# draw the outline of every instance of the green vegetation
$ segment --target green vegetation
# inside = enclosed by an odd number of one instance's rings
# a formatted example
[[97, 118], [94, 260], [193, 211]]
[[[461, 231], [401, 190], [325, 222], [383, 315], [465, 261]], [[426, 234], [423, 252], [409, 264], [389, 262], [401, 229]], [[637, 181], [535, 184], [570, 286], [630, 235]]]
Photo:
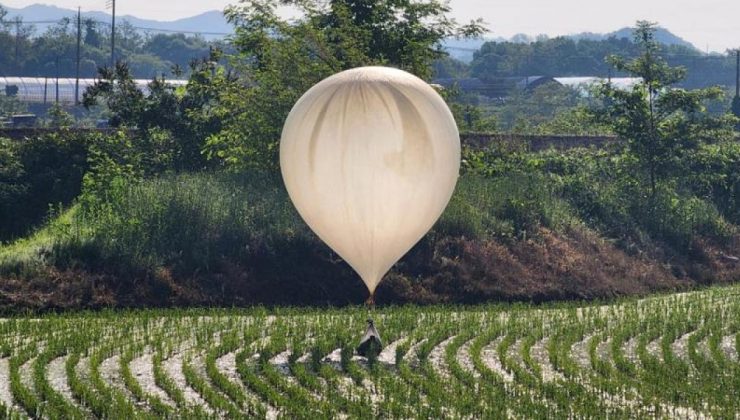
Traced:
[[[208, 111], [222, 123], [220, 130], [206, 139], [204, 150], [208, 157], [222, 161], [234, 168], [277, 167], [277, 142], [289, 111], [302, 94], [319, 81], [339, 71], [365, 65], [389, 65], [411, 72], [426, 80], [430, 79], [433, 60], [445, 55], [441, 48], [442, 41], [449, 36], [476, 36], [483, 32], [480, 21], [461, 26], [449, 17], [450, 9], [447, 4], [439, 1], [382, 0], [360, 1], [334, 1], [326, 8], [321, 0], [245, 0], [225, 11], [226, 17], [236, 26], [236, 36], [233, 43], [241, 55], [250, 59], [238, 61], [235, 70], [246, 78], [250, 89], [244, 89], [244, 83], [216, 74], [218, 105]], [[297, 22], [288, 21], [277, 14], [277, 6], [296, 7], [303, 17]]]
[[[543, 37], [530, 42], [486, 42], [474, 54], [472, 61], [468, 66], [456, 62], [457, 67], [447, 65], [448, 73], [444, 77], [468, 75], [486, 80], [499, 77], [547, 75], [555, 77], [572, 76], [597, 76], [606, 78], [610, 74], [615, 77], [627, 75], [614, 67], [604, 59], [611, 55], [635, 58], [642, 53], [640, 46], [633, 42], [630, 34], [624, 33], [617, 36], [600, 40], [576, 39], [561, 36], [552, 38]], [[684, 88], [699, 88], [716, 85], [730, 86], [734, 85], [734, 52], [729, 50], [727, 54], [707, 54], [691, 46], [659, 43], [659, 54], [664, 56], [670, 65], [686, 67], [690, 76], [683, 83]], [[656, 31], [658, 36], [665, 30], [660, 29]]]
[[[595, 297], [635, 293], [736, 279], [738, 269], [721, 255], [735, 255], [739, 221], [736, 200], [740, 180], [734, 168], [740, 164], [740, 146], [735, 142], [703, 146], [685, 158], [689, 175], [658, 182], [654, 196], [645, 186], [638, 161], [612, 151], [580, 149], [534, 153], [506, 150], [466, 151], [462, 178], [446, 212], [431, 232], [392, 271], [378, 293], [380, 301], [480, 301], [493, 298], [554, 299], [571, 296]], [[293, 210], [278, 174], [270, 171], [214, 172], [163, 175], [145, 180], [104, 158], [106, 171], [92, 171], [85, 175], [85, 191], [75, 205], [32, 237], [0, 248], [0, 271], [5, 279], [34, 279], [20, 283], [29, 297], [22, 305], [36, 306], [33, 289], [59, 276], [75, 278], [75, 303], [89, 292], [99, 296], [85, 305], [163, 305], [211, 302], [225, 304], [350, 302], [361, 298], [363, 288], [353, 272], [312, 234]], [[468, 289], [456, 290], [449, 284], [465, 284]], [[46, 301], [45, 305], [66, 305], [71, 303]], [[326, 287], [314, 287], [319, 278]], [[520, 287], [507, 289], [520, 281]]]
[[[540, 306], [518, 305], [390, 307], [372, 311], [357, 307], [323, 310], [310, 309], [186, 310], [81, 313], [0, 320], [0, 332], [5, 338], [0, 349], [0, 377], [10, 378], [10, 394], [0, 394], [0, 413], [8, 417], [88, 418], [92, 417], [179, 418], [229, 417], [354, 418], [397, 417], [411, 418], [468, 417], [478, 418], [599, 417], [606, 415], [624, 418], [693, 417], [733, 418], [740, 412], [740, 335], [740, 288], [731, 287], [585, 307], [576, 303]], [[387, 346], [375, 361], [351, 355], [368, 315], [374, 316]]]
[[[517, 97], [493, 115], [444, 91], [462, 128], [475, 131], [511, 126], [522, 132], [618, 133], [621, 140], [600, 148], [534, 151], [507, 143], [463, 148], [462, 174], [452, 200], [438, 223], [387, 275], [377, 291], [378, 311], [352, 306], [366, 298], [366, 289], [353, 271], [305, 226], [290, 203], [278, 170], [277, 149], [281, 126], [292, 104], [311, 85], [329, 74], [358, 65], [394, 65], [429, 79], [446, 36], [480, 34], [480, 22], [460, 27], [448, 18], [448, 6], [436, 1], [387, 0], [333, 1], [324, 9], [318, 0], [246, 0], [226, 13], [237, 29], [229, 55], [217, 50], [191, 64], [188, 87], [176, 88], [156, 77], [147, 96], [133, 88], [134, 67], [124, 62], [100, 71], [100, 81], [85, 93], [85, 106], [103, 104], [115, 130], [104, 133], [64, 129], [22, 141], [0, 140], [0, 313], [14, 314], [0, 322], [0, 418], [529, 418], [705, 418], [733, 418], [740, 412], [740, 287], [734, 286], [616, 302], [607, 305], [542, 302], [603, 299], [693, 289], [740, 279], [740, 145], [731, 130], [737, 119], [707, 109], [720, 95], [716, 89], [689, 91], [673, 87], [683, 73], [661, 61], [651, 25], [640, 23], [633, 58], [611, 60], [619, 69], [642, 77], [644, 82], [628, 92], [605, 86], [587, 98], [569, 90], [543, 89]], [[388, 346], [376, 359], [352, 356], [367, 316], [373, 316]], [[304, 18], [286, 22], [275, 13], [278, 6], [300, 7]], [[55, 106], [50, 123], [70, 126], [69, 115]], [[155, 309], [196, 306], [242, 307], [247, 309]]]
[[67, 205], [80, 194], [83, 175], [87, 172], [89, 166], [87, 158], [90, 145], [103, 136], [82, 134], [66, 131], [60, 132], [38, 137], [29, 141], [15, 142], [0, 138], [0, 221], [0, 242], [29, 234], [33, 227], [39, 225], [49, 213], [50, 207], [55, 207], [59, 204]]
[[658, 181], [671, 176], [673, 172], [682, 170], [679, 162], [682, 154], [695, 150], [699, 144], [719, 141], [733, 138], [733, 117], [728, 114], [718, 117], [706, 113], [705, 103], [723, 96], [720, 88], [690, 90], [678, 89], [672, 86], [686, 77], [684, 68], [668, 66], [659, 55], [659, 44], [654, 40], [655, 24], [641, 20], [635, 32], [635, 43], [643, 53], [633, 60], [627, 61], [621, 57], [609, 57], [615, 67], [641, 79], [642, 83], [630, 91], [616, 89], [607, 83], [601, 87], [601, 95], [605, 98], [606, 106], [593, 112], [601, 121], [612, 126], [616, 134], [627, 141], [627, 153], [640, 163], [648, 178], [651, 195], [655, 196]]
[[[25, 141], [0, 143], [0, 213], [3, 217], [0, 252], [0, 309], [11, 311], [73, 307], [286, 304], [348, 304], [362, 299], [363, 289], [354, 272], [308, 230], [290, 205], [278, 173], [277, 147], [282, 124], [294, 101], [315, 82], [330, 74], [357, 65], [390, 64], [429, 78], [445, 36], [479, 34], [479, 22], [461, 27], [448, 19], [448, 6], [407, 1], [333, 2], [331, 8], [317, 8], [315, 2], [299, 2], [305, 17], [287, 22], [275, 14], [276, 7], [296, 1], [246, 1], [226, 13], [238, 29], [233, 42], [237, 55], [212, 50], [210, 58], [192, 62], [189, 85], [177, 89], [162, 79], [152, 80], [148, 97], [134, 88], [131, 69], [124, 62], [101, 72], [101, 80], [85, 93], [85, 105], [105, 104], [116, 131], [104, 135], [65, 130]], [[581, 101], [573, 91], [544, 90], [532, 93], [540, 108], [531, 125], [541, 130], [557, 126], [619, 133], [621, 140], [601, 149], [579, 149], [532, 152], [507, 143], [464, 148], [463, 174], [452, 202], [438, 224], [389, 272], [378, 293], [379, 302], [480, 302], [505, 299], [546, 301], [569, 298], [599, 298], [677, 289], [738, 279], [740, 148], [733, 135], [734, 116], [710, 114], [706, 104], [720, 95], [716, 89], [690, 91], [674, 87], [684, 73], [661, 60], [651, 25], [640, 23], [635, 44], [641, 53], [635, 59], [611, 59], [617, 67], [644, 79], [633, 90], [619, 91], [606, 84], [587, 98], [590, 107], [573, 109]], [[473, 105], [452, 104], [456, 115], [467, 129], [490, 127], [500, 121], [514, 122], [532, 98], [513, 98], [510, 112], [489, 120]], [[63, 122], [67, 117], [57, 109], [54, 117]], [[445, 92], [451, 102], [455, 92]]]
[[26, 111], [26, 106], [14, 97], [10, 96], [6, 96], [4, 92], [0, 92], [0, 129], [6, 124], [5, 117], [16, 114], [20, 114]]
[[584, 90], [549, 83], [530, 90], [514, 90], [502, 103], [471, 94], [465, 94], [455, 89], [445, 92], [460, 129], [469, 132], [493, 132], [535, 135], [613, 135], [614, 131], [610, 126], [589, 116], [588, 109], [602, 106], [603, 102], [599, 97], [592, 94], [584, 95]]
[[[633, 89], [608, 84], [571, 88], [550, 82], [532, 89], [515, 88], [504, 101], [497, 101], [475, 92], [460, 93], [457, 89], [449, 92], [452, 106], [461, 128], [471, 131], [496, 131], [531, 134], [554, 134], [575, 135], [614, 134], [629, 142], [630, 149], [650, 161], [652, 176], [660, 176], [660, 165], [672, 165], [671, 156], [699, 141], [710, 142], [733, 135], [732, 117], [728, 111], [734, 110], [726, 91], [719, 86], [688, 90], [691, 66], [670, 66], [677, 61], [665, 57], [666, 47], [656, 41], [657, 24], [639, 20], [634, 31], [634, 41], [627, 43], [629, 52], [614, 48], [621, 54], [608, 54], [596, 61], [593, 57], [585, 57], [598, 64], [602, 62], [621, 74], [642, 80]], [[521, 57], [511, 50], [496, 60], [516, 60]], [[534, 48], [551, 41], [539, 41], [530, 45]], [[557, 53], [553, 58], [567, 64]], [[546, 72], [521, 74], [554, 74]], [[608, 48], [601, 53], [607, 54]]]
[[[76, 77], [77, 19], [65, 18], [50, 26], [42, 33], [38, 33], [35, 25], [8, 19], [6, 10], [0, 6], [0, 69], [5, 76], [62, 77]], [[190, 61], [207, 56], [210, 48], [223, 47], [224, 41], [206, 41], [203, 37], [178, 34], [143, 34], [126, 20], [119, 21], [116, 30], [116, 57], [128, 62], [137, 78], [151, 78], [166, 73], [176, 78], [187, 72]], [[82, 23], [80, 75], [85, 78], [95, 77], [99, 68], [110, 64], [110, 26], [84, 17]]]

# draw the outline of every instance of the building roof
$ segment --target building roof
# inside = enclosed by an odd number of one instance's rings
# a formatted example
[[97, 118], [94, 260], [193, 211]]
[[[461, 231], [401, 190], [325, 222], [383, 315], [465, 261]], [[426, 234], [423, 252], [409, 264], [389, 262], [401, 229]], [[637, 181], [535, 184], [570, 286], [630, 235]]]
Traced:
[[555, 77], [554, 80], [563, 85], [574, 88], [587, 88], [594, 85], [609, 81], [615, 88], [627, 90], [631, 89], [638, 83], [642, 82], [642, 78], [636, 77], [615, 77], [608, 79], [597, 77]]
[[[75, 94], [76, 78], [16, 77], [4, 77], [0, 76], [0, 95], [6, 95], [6, 87], [15, 86], [19, 89], [15, 96], [19, 101], [30, 103], [52, 103], [57, 101], [57, 86], [58, 88], [58, 101], [61, 103], [75, 103]], [[100, 79], [79, 79], [78, 101], [82, 101], [82, 96], [86, 89]], [[152, 81], [149, 79], [137, 79], [133, 82], [145, 93], [148, 93], [148, 84]], [[182, 86], [187, 84], [187, 80], [168, 79], [167, 83], [177, 86]]]
[[549, 83], [554, 83], [580, 90], [585, 91], [590, 87], [609, 80], [614, 87], [618, 89], [629, 90], [642, 81], [642, 78], [630, 77], [616, 77], [609, 79], [594, 76], [578, 77], [555, 77], [536, 75], [534, 76], [519, 76], [490, 78], [484, 80], [477, 78], [445, 78], [435, 79], [434, 83], [447, 88], [456, 87], [465, 92], [472, 92], [491, 97], [507, 97], [514, 89], [530, 91]]
[[555, 82], [554, 78], [547, 76], [523, 76], [516, 84], [516, 88], [523, 90], [532, 90], [542, 85]]

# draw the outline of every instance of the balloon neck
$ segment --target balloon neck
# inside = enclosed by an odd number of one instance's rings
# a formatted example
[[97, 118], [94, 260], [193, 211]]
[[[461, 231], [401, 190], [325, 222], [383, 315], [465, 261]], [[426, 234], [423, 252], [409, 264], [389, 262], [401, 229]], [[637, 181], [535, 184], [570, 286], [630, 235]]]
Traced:
[[373, 309], [374, 309], [375, 305], [375, 302], [374, 293], [371, 293], [369, 297], [367, 299], [365, 303], [368, 308]]

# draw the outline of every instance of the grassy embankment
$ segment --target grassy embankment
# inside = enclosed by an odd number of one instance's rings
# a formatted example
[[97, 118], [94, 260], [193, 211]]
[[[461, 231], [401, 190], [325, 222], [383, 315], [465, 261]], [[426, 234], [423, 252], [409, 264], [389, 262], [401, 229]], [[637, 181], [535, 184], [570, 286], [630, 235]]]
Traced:
[[[720, 167], [708, 159], [697, 159], [697, 167], [687, 179], [662, 183], [654, 196], [647, 196], [644, 190], [624, 175], [625, 165], [618, 156], [603, 150], [575, 150], [561, 152], [466, 155], [465, 169], [449, 207], [432, 231], [391, 271], [379, 290], [378, 302], [481, 302], [489, 300], [519, 300], [592, 299], [679, 289], [740, 279], [740, 267], [731, 257], [739, 254], [736, 173], [724, 173], [739, 153], [731, 146], [720, 153], [707, 147], [706, 155], [735, 156]], [[354, 272], [312, 234], [291, 206], [278, 175], [256, 172], [238, 174], [210, 173], [167, 175], [144, 181], [118, 182], [93, 206], [84, 198], [28, 238], [0, 247], [0, 305], [6, 308], [49, 308], [58, 307], [282, 304], [343, 304], [363, 301], [366, 291]]]

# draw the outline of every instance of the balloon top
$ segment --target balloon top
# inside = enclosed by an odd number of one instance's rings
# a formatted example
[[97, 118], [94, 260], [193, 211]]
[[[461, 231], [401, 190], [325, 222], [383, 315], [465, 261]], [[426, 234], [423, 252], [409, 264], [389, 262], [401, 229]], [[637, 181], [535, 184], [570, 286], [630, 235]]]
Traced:
[[396, 83], [402, 83], [406, 81], [411, 83], [417, 83], [420, 81], [424, 83], [423, 80], [412, 74], [396, 68], [379, 66], [367, 66], [365, 67], [359, 67], [343, 71], [325, 79], [321, 83], [325, 82], [354, 81], [381, 81]]

